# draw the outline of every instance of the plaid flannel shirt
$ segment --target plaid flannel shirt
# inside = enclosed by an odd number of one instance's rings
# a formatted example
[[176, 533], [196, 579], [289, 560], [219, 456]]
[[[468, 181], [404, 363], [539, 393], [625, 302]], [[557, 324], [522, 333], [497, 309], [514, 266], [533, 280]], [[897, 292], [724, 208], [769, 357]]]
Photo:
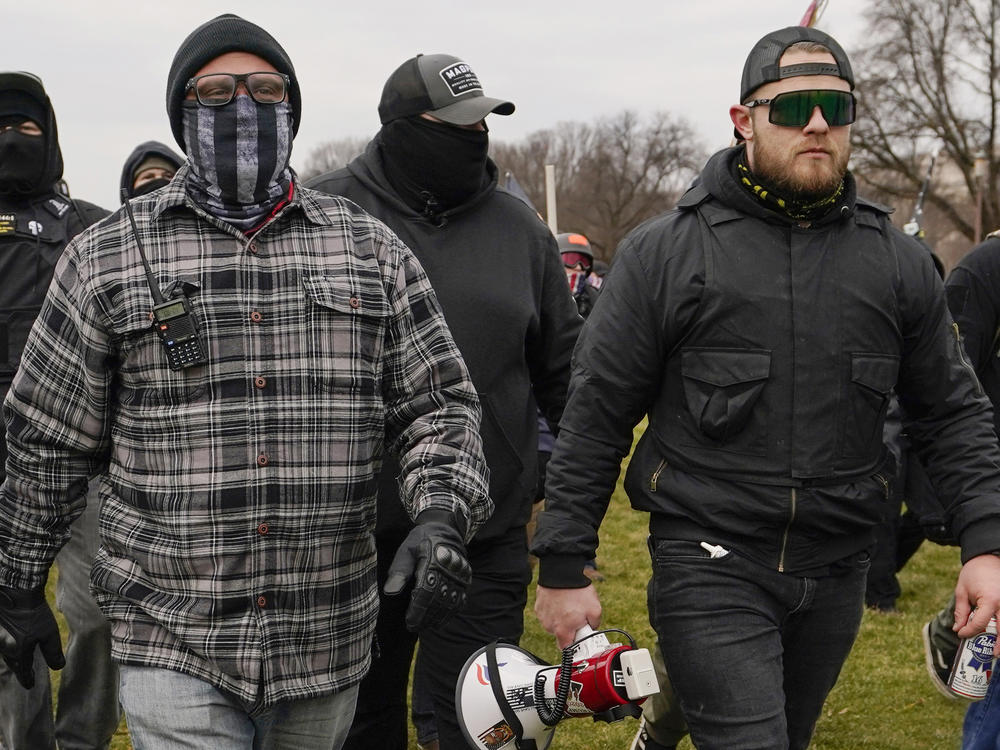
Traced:
[[10, 453], [8, 477], [0, 492], [0, 583], [24, 589], [40, 585], [83, 502], [83, 481], [101, 470], [101, 545], [91, 577], [96, 599], [112, 624], [113, 654], [121, 662], [169, 668], [197, 676], [248, 701], [265, 704], [331, 693], [358, 682], [368, 668], [377, 606], [374, 541], [376, 476], [385, 448], [399, 451], [401, 496], [411, 516], [433, 506], [465, 519], [468, 539], [492, 511], [479, 433], [479, 401], [423, 271], [412, 254], [385, 226], [346, 200], [299, 188], [293, 202], [252, 239], [197, 209], [184, 194], [185, 166], [166, 189], [131, 203], [152, 272], [165, 296], [184, 290], [191, 301], [209, 363], [181, 371], [171, 371], [151, 320], [152, 299], [129, 220], [122, 209], [67, 246], [4, 407]]

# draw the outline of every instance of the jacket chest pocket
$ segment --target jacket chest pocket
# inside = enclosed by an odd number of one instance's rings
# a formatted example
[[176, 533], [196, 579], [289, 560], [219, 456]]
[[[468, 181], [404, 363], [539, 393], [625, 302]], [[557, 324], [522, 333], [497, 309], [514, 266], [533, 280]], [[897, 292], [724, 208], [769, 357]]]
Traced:
[[118, 373], [118, 399], [123, 406], [170, 407], [181, 407], [206, 401], [209, 394], [207, 364], [176, 371], [170, 369], [163, 342], [154, 330], [151, 322], [138, 320], [121, 333], [123, 338], [119, 353], [122, 363]]
[[884, 420], [889, 404], [891, 392], [898, 379], [899, 358], [891, 355], [860, 353], [852, 353], [849, 389], [849, 408], [846, 412], [847, 416], [844, 455], [850, 457], [864, 457], [876, 454], [881, 446]]
[[756, 429], [747, 429], [752, 420], [755, 406], [769, 379], [771, 356], [769, 351], [761, 350], [714, 349], [684, 349], [681, 354], [681, 370], [685, 400], [689, 413], [702, 436], [724, 448], [745, 452], [762, 453], [766, 451], [766, 429], [762, 418]]
[[302, 278], [307, 297], [308, 317], [309, 364], [316, 386], [323, 390], [349, 390], [365, 395], [375, 395], [381, 387], [381, 371], [388, 311], [384, 293], [379, 280], [356, 276], [311, 275]]

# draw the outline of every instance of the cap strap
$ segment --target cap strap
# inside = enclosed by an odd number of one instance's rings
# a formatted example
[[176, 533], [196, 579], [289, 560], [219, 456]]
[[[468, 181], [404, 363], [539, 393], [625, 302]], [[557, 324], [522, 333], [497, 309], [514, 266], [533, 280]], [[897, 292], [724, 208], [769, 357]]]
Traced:
[[780, 79], [804, 75], [831, 75], [837, 77], [841, 77], [839, 65], [827, 63], [802, 63], [800, 64], [778, 67], [778, 77]]

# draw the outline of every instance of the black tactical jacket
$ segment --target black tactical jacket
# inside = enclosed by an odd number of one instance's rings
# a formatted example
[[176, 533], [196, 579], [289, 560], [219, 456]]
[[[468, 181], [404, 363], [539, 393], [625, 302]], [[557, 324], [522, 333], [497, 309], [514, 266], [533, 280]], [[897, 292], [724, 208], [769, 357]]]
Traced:
[[[0, 195], [0, 318], [0, 400], [5, 397], [17, 368], [30, 329], [41, 308], [58, 259], [68, 242], [83, 229], [108, 215], [107, 211], [85, 201], [74, 201], [54, 191], [27, 198], [16, 198]], [[6, 440], [0, 440], [0, 478], [4, 475], [6, 456]]]
[[939, 277], [926, 250], [890, 225], [884, 209], [855, 198], [853, 180], [848, 174], [844, 201], [822, 219], [805, 226], [771, 211], [738, 185], [730, 169], [740, 147], [717, 153], [675, 210], [641, 225], [623, 241], [575, 354], [570, 396], [547, 478], [547, 505], [532, 548], [542, 559], [539, 583], [551, 586], [582, 586], [581, 565], [595, 552], [598, 528], [636, 424], [648, 413], [648, 425], [631, 459], [624, 484], [633, 506], [650, 512], [654, 535], [720, 544], [784, 572], [819, 575], [834, 569], [840, 560], [869, 546], [887, 491], [883, 423], [893, 386], [910, 418], [912, 443], [951, 513], [966, 558], [1000, 548], [1000, 453], [993, 432], [990, 406], [962, 352]]

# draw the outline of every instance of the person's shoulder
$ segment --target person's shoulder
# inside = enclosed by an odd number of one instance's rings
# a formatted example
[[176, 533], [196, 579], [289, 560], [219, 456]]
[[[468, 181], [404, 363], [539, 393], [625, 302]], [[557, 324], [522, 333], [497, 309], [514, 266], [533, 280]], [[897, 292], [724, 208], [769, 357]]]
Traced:
[[893, 213], [893, 209], [886, 205], [860, 195], [855, 198], [855, 209], [858, 211], [887, 216]]
[[971, 249], [956, 265], [956, 269], [961, 268], [973, 272], [986, 272], [995, 273], [1000, 265], [1000, 229], [998, 231], [987, 235], [986, 239]]
[[687, 207], [678, 206], [647, 219], [631, 230], [622, 241], [622, 247], [631, 247], [639, 251], [651, 252], [649, 251], [664, 252], [678, 246], [678, 241], [693, 224], [693, 217]]
[[514, 218], [530, 222], [532, 226], [537, 223], [548, 229], [539, 213], [522, 198], [501, 185], [497, 184], [488, 199], [500, 210]]
[[341, 226], [357, 241], [367, 238], [373, 239], [384, 245], [404, 245], [388, 225], [349, 198], [339, 194], [331, 193], [304, 186], [300, 190], [300, 197], [307, 212], [318, 211], [325, 215], [326, 219], [325, 223]]
[[111, 211], [88, 201], [77, 199], [72, 199], [73, 204], [85, 226], [89, 226], [111, 215]]
[[311, 177], [303, 182], [304, 187], [320, 192], [338, 194], [338, 186], [349, 184], [356, 179], [346, 166], [335, 170], [330, 171]]
[[377, 219], [353, 200], [338, 192], [333, 192], [312, 186], [304, 185], [299, 188], [301, 201], [310, 203], [324, 213], [331, 217], [345, 217], [352, 221], [356, 220], [364, 222], [373, 221], [380, 223]]

